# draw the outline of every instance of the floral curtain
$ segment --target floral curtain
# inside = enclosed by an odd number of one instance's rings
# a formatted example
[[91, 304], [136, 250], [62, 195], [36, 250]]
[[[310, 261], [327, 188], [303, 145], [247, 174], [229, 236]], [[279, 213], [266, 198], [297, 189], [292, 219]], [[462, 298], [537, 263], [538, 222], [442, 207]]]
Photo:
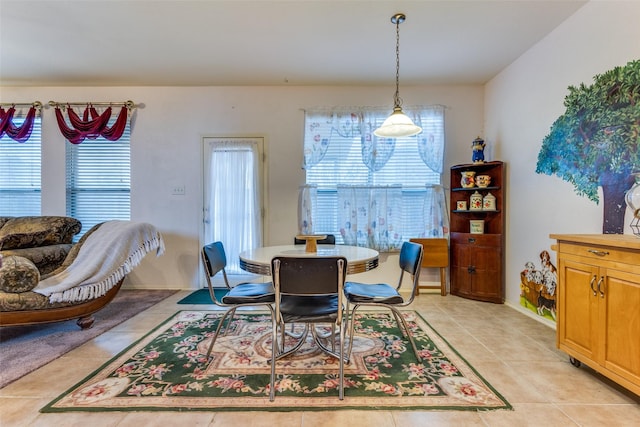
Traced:
[[363, 162], [371, 171], [376, 172], [383, 168], [394, 153], [395, 143], [395, 138], [378, 138], [373, 132], [381, 123], [380, 114], [375, 112], [366, 112], [362, 114], [363, 120], [361, 127], [361, 135], [362, 157]]
[[441, 185], [426, 185], [427, 192], [424, 201], [423, 209], [424, 221], [424, 234], [418, 237], [425, 238], [449, 238], [449, 220], [444, 189]]
[[[386, 109], [359, 107], [345, 108], [339, 109], [320, 109], [305, 111], [307, 127], [304, 139], [303, 169], [311, 168], [322, 160], [331, 142], [332, 135], [338, 135], [342, 137], [353, 137], [360, 136], [363, 162], [372, 171], [379, 171], [393, 155], [395, 144], [395, 138], [378, 138], [372, 132], [383, 123], [389, 113]], [[441, 124], [444, 117], [444, 107], [439, 105], [424, 107], [408, 107], [404, 109], [405, 113], [411, 117], [417, 125], [421, 126], [423, 131], [415, 137], [421, 160], [435, 172], [442, 173], [444, 156], [444, 132]]]
[[423, 162], [434, 171], [438, 173], [442, 173], [444, 160], [444, 127], [439, 124], [443, 122], [444, 116], [444, 107], [435, 105], [428, 108], [414, 109], [405, 109], [405, 113], [409, 115], [418, 126], [422, 127], [423, 131], [416, 136], [417, 140], [419, 154]]
[[402, 214], [401, 206], [402, 186], [344, 186], [338, 186], [337, 192], [338, 196], [338, 220], [341, 235], [346, 245], [369, 247], [384, 252], [399, 250], [402, 244], [401, 226]]
[[17, 126], [13, 123], [13, 119], [15, 112], [15, 107], [12, 106], [6, 111], [0, 106], [0, 138], [4, 136], [5, 134], [15, 141], [22, 143], [26, 142], [31, 135], [36, 115], [36, 106], [31, 106], [24, 121], [21, 126]]
[[309, 235], [314, 233], [313, 220], [313, 208], [315, 204], [317, 195], [317, 185], [310, 184], [306, 185], [300, 186], [299, 190], [298, 207], [298, 233], [304, 235]]

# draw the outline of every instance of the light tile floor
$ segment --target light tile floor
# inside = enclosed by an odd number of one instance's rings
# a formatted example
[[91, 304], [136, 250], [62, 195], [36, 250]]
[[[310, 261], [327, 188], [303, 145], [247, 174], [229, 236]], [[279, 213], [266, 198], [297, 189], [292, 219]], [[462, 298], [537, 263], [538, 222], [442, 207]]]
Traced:
[[216, 306], [192, 306], [175, 304], [189, 292], [182, 291], [45, 366], [0, 390], [0, 427], [48, 426], [168, 426], [177, 425], [200, 426], [253, 426], [306, 427], [346, 425], [353, 427], [404, 426], [599, 426], [640, 426], [640, 397], [621, 388], [584, 366], [578, 369], [570, 364], [567, 356], [555, 348], [555, 330], [507, 306], [477, 302], [449, 295], [443, 298], [438, 294], [421, 294], [411, 307], [421, 313], [511, 404], [515, 410], [474, 412], [462, 411], [392, 411], [358, 410], [323, 412], [219, 412], [145, 412], [119, 412], [40, 414], [39, 409], [86, 376], [152, 328], [179, 310], [196, 309], [210, 310]]

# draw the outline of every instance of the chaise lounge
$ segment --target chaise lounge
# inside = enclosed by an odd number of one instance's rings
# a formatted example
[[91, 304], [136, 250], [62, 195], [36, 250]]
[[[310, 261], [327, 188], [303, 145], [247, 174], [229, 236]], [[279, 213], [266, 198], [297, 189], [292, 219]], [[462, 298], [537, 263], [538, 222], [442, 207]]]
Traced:
[[133, 270], [148, 252], [155, 250], [158, 256], [164, 252], [164, 242], [158, 230], [152, 224], [127, 221], [108, 221], [98, 224], [85, 233], [76, 245], [70, 242], [81, 229], [81, 222], [71, 217], [36, 217], [0, 218], [0, 326], [22, 325], [78, 319], [77, 323], [82, 329], [90, 328], [94, 321], [92, 315], [111, 301], [118, 292], [127, 274]]

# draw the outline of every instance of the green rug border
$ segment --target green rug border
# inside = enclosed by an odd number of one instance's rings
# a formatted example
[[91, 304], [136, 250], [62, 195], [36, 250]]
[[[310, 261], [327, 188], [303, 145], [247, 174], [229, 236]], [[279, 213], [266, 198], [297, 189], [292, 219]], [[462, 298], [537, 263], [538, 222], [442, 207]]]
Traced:
[[[323, 407], [286, 407], [282, 406], [266, 407], [226, 408], [203, 408], [140, 406], [133, 409], [119, 408], [53, 408], [52, 406], [68, 394], [104, 369], [113, 360], [137, 345], [141, 341], [163, 326], [171, 319], [183, 311], [198, 311], [196, 310], [179, 310], [172, 315], [168, 317], [141, 337], [112, 357], [106, 362], [69, 388], [38, 411], [42, 413], [103, 412], [230, 412], [311, 412], [353, 410], [377, 410], [400, 411], [468, 411], [483, 412], [501, 410], [513, 410], [512, 405], [477, 371], [475, 367], [471, 364], [419, 313], [414, 310], [406, 310], [402, 312], [413, 312], [423, 321], [447, 344], [450, 349], [458, 355], [467, 365], [504, 404], [500, 407], [468, 406], [439, 406], [435, 407], [415, 406], [402, 407], [392, 406], [346, 406], [334, 407], [330, 409]], [[269, 312], [253, 311], [249, 314], [261, 315]], [[361, 313], [370, 313], [373, 311], [362, 311]], [[206, 311], [217, 311], [215, 310], [202, 310]]]

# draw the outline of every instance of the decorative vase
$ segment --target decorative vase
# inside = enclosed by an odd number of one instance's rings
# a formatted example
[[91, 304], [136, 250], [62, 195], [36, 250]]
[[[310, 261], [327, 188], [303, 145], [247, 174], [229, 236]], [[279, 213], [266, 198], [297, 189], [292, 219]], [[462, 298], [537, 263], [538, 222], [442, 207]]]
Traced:
[[483, 202], [483, 198], [481, 194], [477, 191], [475, 191], [470, 197], [470, 210], [482, 210]]
[[631, 188], [625, 193], [625, 201], [627, 205], [631, 210], [633, 215], [633, 219], [631, 221], [630, 226], [634, 235], [640, 236], [640, 173], [635, 173], [635, 181]]
[[475, 178], [476, 172], [474, 171], [462, 171], [461, 174], [461, 186], [464, 188], [471, 188], [475, 186]]

